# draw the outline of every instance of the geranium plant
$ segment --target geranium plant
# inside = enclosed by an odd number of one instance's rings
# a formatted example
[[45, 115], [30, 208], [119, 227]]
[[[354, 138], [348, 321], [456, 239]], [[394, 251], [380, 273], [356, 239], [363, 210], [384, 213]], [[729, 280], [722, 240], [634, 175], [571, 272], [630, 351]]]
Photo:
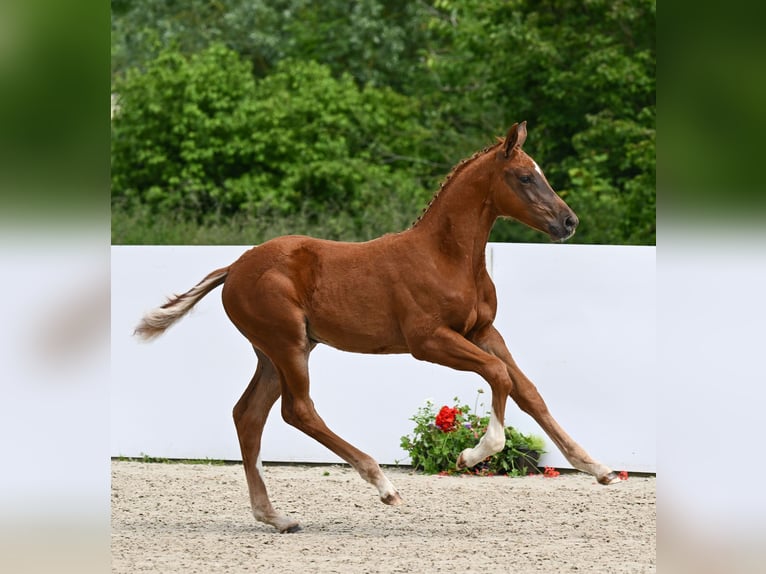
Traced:
[[519, 476], [539, 472], [537, 467], [540, 455], [544, 453], [544, 442], [539, 436], [525, 435], [510, 426], [505, 427], [505, 446], [502, 451], [491, 456], [470, 469], [457, 470], [456, 462], [463, 449], [474, 447], [486, 430], [489, 420], [489, 414], [479, 415], [466, 404], [459, 404], [459, 399], [455, 397], [453, 406], [443, 405], [437, 413], [433, 402], [429, 400], [409, 419], [416, 423], [412, 435], [401, 436], [401, 447], [408, 452], [413, 467], [429, 474], [443, 473], [447, 474], [466, 473], [488, 475], [500, 474], [514, 476]]

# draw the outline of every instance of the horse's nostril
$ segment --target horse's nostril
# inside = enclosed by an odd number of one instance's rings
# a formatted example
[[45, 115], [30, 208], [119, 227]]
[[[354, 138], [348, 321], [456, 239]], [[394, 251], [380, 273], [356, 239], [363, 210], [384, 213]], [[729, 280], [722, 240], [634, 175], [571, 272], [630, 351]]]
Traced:
[[572, 230], [576, 227], [578, 223], [576, 218], [572, 216], [567, 216], [564, 221], [564, 225], [567, 230]]

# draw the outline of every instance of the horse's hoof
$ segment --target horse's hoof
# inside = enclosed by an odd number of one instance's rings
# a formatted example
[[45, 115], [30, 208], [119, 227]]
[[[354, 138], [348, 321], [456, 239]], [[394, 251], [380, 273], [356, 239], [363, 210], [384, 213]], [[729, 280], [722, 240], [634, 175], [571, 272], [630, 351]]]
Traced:
[[397, 491], [393, 493], [388, 495], [384, 497], [381, 497], [381, 501], [385, 504], [393, 506], [397, 506], [403, 504], [403, 500]]
[[603, 485], [609, 485], [617, 483], [621, 481], [617, 472], [613, 471], [599, 478], [598, 477], [598, 482]]
[[467, 465], [464, 459], [462, 451], [457, 460], [456, 465], [457, 470], [461, 470], [467, 467]]
[[302, 530], [302, 528], [300, 524], [297, 523], [280, 530], [280, 533], [296, 533]]

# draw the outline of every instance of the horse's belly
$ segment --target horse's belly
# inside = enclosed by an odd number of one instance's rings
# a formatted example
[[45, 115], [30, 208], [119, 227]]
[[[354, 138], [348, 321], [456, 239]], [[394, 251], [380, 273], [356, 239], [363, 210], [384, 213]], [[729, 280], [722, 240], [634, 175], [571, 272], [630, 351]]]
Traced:
[[337, 349], [350, 352], [376, 354], [407, 353], [408, 349], [405, 343], [395, 338], [383, 337], [366, 333], [360, 333], [353, 330], [333, 330], [329, 332], [322, 329], [314, 329], [309, 325], [309, 338], [314, 342], [326, 344]]
[[339, 304], [332, 316], [318, 316], [308, 317], [308, 334], [313, 341], [324, 343], [338, 349], [351, 352], [380, 354], [387, 353], [400, 353], [407, 352], [407, 346], [393, 317], [388, 316], [372, 309], [360, 309], [352, 310]]

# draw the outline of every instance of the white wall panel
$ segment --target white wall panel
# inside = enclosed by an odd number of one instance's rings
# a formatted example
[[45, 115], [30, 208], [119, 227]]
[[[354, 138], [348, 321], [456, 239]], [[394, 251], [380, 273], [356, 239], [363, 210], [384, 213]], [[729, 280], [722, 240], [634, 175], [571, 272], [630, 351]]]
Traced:
[[[596, 458], [617, 469], [656, 472], [655, 357], [655, 247], [489, 244], [488, 257], [499, 297], [497, 324], [518, 363], [538, 387], [560, 424]], [[202, 300], [192, 313], [151, 344], [130, 336], [142, 314], [163, 302], [163, 296], [186, 291], [215, 268], [231, 264], [247, 247], [113, 246], [112, 251], [112, 327], [111, 448], [112, 456], [241, 459], [230, 411], [255, 371], [255, 357], [248, 343], [227, 319], [220, 301], [220, 287]], [[333, 430], [383, 463], [407, 462], [406, 453], [399, 448], [399, 437], [412, 431], [410, 418], [427, 397], [439, 405], [452, 403], [453, 396], [473, 406], [479, 387], [488, 391], [488, 385], [475, 374], [457, 372], [401, 355], [374, 356], [348, 354], [320, 345], [311, 355], [312, 396], [320, 414]], [[333, 453], [281, 421], [277, 403], [264, 433], [262, 457], [265, 461], [339, 462]], [[509, 401], [505, 421], [523, 431], [541, 433], [536, 424]], [[548, 440], [550, 451], [542, 463], [559, 467], [570, 466]], [[480, 397], [489, 405], [489, 392]]]

